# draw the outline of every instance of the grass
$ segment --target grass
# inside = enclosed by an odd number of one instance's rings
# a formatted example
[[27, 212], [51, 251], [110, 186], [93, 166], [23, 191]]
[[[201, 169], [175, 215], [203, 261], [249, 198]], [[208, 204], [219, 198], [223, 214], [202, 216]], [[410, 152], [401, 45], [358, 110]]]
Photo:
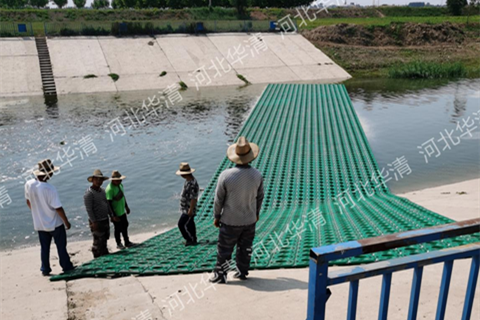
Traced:
[[188, 86], [182, 81], [179, 82], [180, 88], [180, 90], [184, 91], [184, 90], [188, 89]]
[[239, 74], [237, 74], [237, 78], [244, 82], [246, 86], [247, 85], [251, 84], [243, 75]]
[[89, 75], [85, 75], [84, 78], [85, 79], [93, 78], [97, 78], [97, 76], [93, 74], [87, 74]]
[[427, 79], [456, 78], [466, 77], [467, 73], [465, 66], [461, 62], [451, 63], [442, 63], [419, 61], [414, 61], [410, 63], [392, 66], [389, 70], [388, 75], [391, 78]]
[[[409, 17], [386, 17], [382, 18], [378, 17], [372, 18], [320, 18], [313, 21], [306, 21], [306, 25], [301, 26], [301, 21], [296, 20], [300, 30], [311, 30], [323, 25], [332, 25], [344, 23], [361, 25], [382, 26], [388, 25], [393, 22], [402, 23], [410, 22], [419, 23], [438, 24], [443, 22], [460, 23], [467, 23], [467, 16], [437, 16], [425, 17], [411, 16]], [[475, 16], [470, 16], [469, 21], [470, 22], [480, 21], [480, 15]]]
[[107, 75], [110, 76], [115, 83], [119, 78], [119, 75], [114, 73], [111, 73]]
[[166, 75], [168, 73], [166, 71], [162, 71], [159, 76], [162, 77]]

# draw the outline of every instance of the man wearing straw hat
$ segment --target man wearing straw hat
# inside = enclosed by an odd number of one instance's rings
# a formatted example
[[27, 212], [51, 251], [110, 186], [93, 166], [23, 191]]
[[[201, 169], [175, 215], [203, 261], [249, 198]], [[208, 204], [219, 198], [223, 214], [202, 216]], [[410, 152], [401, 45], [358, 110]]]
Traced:
[[[115, 217], [113, 221], [114, 227], [114, 234], [118, 249], [123, 249], [126, 247], [130, 247], [134, 245], [129, 239], [128, 234], [128, 229], [129, 223], [127, 219], [127, 214], [130, 214], [130, 209], [127, 203], [125, 198], [123, 185], [122, 182], [127, 177], [122, 175], [116, 170], [112, 172], [111, 180], [110, 184], [106, 188], [106, 196], [110, 206], [116, 217]], [[121, 235], [123, 235], [125, 246], [123, 246], [121, 239]]]
[[264, 196], [263, 183], [263, 178], [260, 172], [249, 165], [259, 154], [259, 146], [249, 142], [245, 137], [241, 136], [236, 143], [230, 146], [227, 151], [227, 158], [237, 165], [229, 169], [224, 170], [219, 176], [216, 189], [214, 209], [214, 226], [220, 228], [217, 247], [217, 261], [214, 272], [214, 276], [210, 281], [214, 283], [226, 283], [227, 273], [231, 266], [231, 255], [236, 244], [236, 271], [234, 278], [246, 281], [252, 253], [252, 247], [255, 234], [255, 228]]
[[110, 178], [103, 176], [102, 172], [98, 169], [95, 169], [93, 175], [86, 179], [93, 184], [85, 191], [84, 200], [86, 210], [88, 214], [90, 227], [93, 237], [93, 242], [92, 251], [94, 258], [109, 254], [107, 244], [110, 234], [109, 216], [113, 222], [115, 220], [114, 215], [107, 201], [105, 190], [101, 187], [104, 181]]
[[64, 272], [74, 269], [66, 248], [67, 244], [67, 238], [65, 229], [69, 230], [71, 226], [60, 201], [56, 188], [47, 182], [51, 177], [55, 171], [59, 170], [59, 167], [54, 166], [50, 159], [46, 159], [38, 163], [39, 169], [34, 171], [35, 179], [28, 181], [25, 185], [25, 194], [26, 202], [32, 213], [34, 228], [38, 233], [39, 239], [41, 246], [41, 271], [44, 276], [48, 276], [51, 271], [49, 260], [50, 248], [52, 237], [56, 245], [60, 264]]
[[187, 162], [182, 162], [176, 172], [176, 174], [185, 179], [184, 186], [181, 195], [180, 208], [182, 213], [178, 223], [178, 227], [186, 241], [186, 246], [191, 246], [197, 244], [196, 228], [194, 220], [196, 212], [196, 205], [198, 196], [199, 188], [198, 184], [193, 175], [196, 169], [191, 168]]

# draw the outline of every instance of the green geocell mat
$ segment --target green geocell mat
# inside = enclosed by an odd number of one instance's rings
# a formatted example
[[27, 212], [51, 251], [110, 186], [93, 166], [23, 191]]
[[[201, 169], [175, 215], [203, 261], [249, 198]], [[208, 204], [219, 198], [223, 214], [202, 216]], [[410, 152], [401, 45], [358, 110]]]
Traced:
[[[391, 194], [385, 184], [344, 85], [277, 84], [267, 86], [239, 134], [260, 146], [260, 155], [252, 164], [264, 175], [265, 197], [257, 226], [251, 268], [256, 269], [308, 267], [310, 248], [448, 223], [452, 220], [428, 210], [405, 199]], [[95, 259], [80, 266], [71, 273], [54, 276], [51, 280], [69, 280], [87, 277], [111, 277], [135, 274], [142, 275], [160, 275], [211, 271], [216, 261], [216, 245], [218, 230], [213, 225], [213, 207], [217, 178], [222, 171], [234, 165], [225, 157], [199, 200], [196, 221], [199, 246], [185, 247], [180, 232], [176, 228], [147, 240], [135, 247]], [[367, 263], [479, 241], [480, 237], [475, 234], [392, 250], [332, 262], [336, 265]]]

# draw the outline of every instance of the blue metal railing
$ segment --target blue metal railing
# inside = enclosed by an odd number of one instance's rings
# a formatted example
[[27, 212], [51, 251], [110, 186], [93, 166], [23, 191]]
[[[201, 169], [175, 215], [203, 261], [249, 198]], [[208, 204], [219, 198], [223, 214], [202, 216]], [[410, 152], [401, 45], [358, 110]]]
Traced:
[[439, 263], [444, 264], [436, 315], [436, 320], [444, 319], [454, 259], [472, 258], [471, 266], [462, 316], [462, 320], [470, 320], [479, 271], [480, 259], [480, 242], [406, 257], [398, 258], [369, 264], [345, 268], [329, 273], [328, 266], [330, 261], [397, 248], [479, 232], [480, 228], [480, 218], [423, 229], [415, 230], [321, 247], [312, 249], [310, 253], [310, 263], [308, 297], [307, 320], [325, 320], [326, 304], [330, 294], [329, 286], [349, 282], [350, 286], [347, 319], [352, 320], [356, 318], [356, 314], [359, 283], [360, 279], [383, 275], [378, 319], [387, 319], [392, 273], [409, 269], [414, 269], [408, 316], [409, 320], [416, 319], [423, 271], [423, 266]]

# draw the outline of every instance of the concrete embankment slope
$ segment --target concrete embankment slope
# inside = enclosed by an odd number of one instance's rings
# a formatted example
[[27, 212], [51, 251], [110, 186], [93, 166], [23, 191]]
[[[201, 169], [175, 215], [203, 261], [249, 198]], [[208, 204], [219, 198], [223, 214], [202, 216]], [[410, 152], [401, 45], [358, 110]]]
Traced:
[[43, 95], [38, 55], [34, 39], [32, 38], [0, 38], [0, 96]]
[[[61, 37], [47, 39], [58, 94], [162, 89], [182, 81], [191, 87], [234, 85], [239, 87], [245, 83], [236, 76], [241, 74], [251, 83], [310, 82], [319, 83], [332, 83], [347, 80], [351, 76], [304, 38], [300, 35], [262, 34], [260, 38], [252, 34], [238, 33], [193, 36], [195, 35], [170, 35], [154, 38], [148, 37], [123, 38], [109, 37]], [[35, 94], [41, 94], [41, 80], [35, 44], [32, 38], [2, 39], [0, 70], [0, 96]], [[108, 75], [112, 73], [118, 74], [120, 78], [115, 82]], [[83, 78], [88, 75], [94, 75], [97, 77]], [[166, 72], [165, 76], [160, 77], [161, 72]]]

